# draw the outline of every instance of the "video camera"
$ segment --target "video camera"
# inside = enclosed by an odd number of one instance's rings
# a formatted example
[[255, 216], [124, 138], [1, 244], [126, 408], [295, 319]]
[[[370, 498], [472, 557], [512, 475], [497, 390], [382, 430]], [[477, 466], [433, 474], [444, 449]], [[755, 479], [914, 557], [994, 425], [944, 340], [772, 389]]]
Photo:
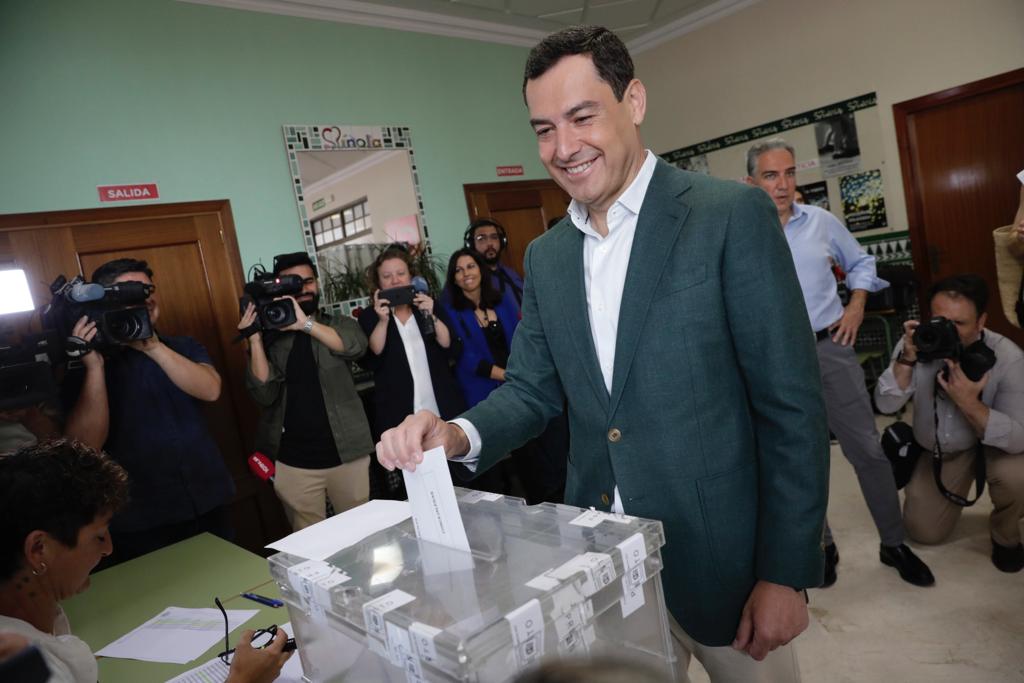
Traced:
[[244, 288], [245, 293], [240, 299], [240, 311], [243, 315], [249, 303], [254, 303], [257, 310], [257, 319], [254, 324], [258, 330], [275, 330], [287, 327], [297, 321], [292, 301], [288, 299], [280, 299], [280, 297], [300, 295], [303, 288], [303, 279], [295, 274], [278, 276], [258, 270], [252, 281], [246, 284]]
[[[913, 342], [917, 350], [917, 360], [925, 362], [949, 358], [958, 363], [966, 376], [973, 382], [977, 382], [995, 365], [996, 359], [995, 353], [980, 339], [966, 347], [962, 343], [954, 322], [940, 316], [921, 323], [914, 331]], [[948, 368], [943, 368], [943, 377], [948, 379]]]
[[[56, 387], [52, 367], [60, 358], [60, 350], [51, 335], [29, 334], [15, 334], [15, 326], [7, 326], [11, 319], [6, 319], [0, 331], [0, 410], [16, 410], [46, 401], [56, 396]], [[20, 269], [0, 269], [0, 316], [34, 311], [34, 306], [24, 271]]]
[[145, 302], [154, 289], [153, 285], [140, 282], [130, 281], [105, 285], [85, 282], [82, 276], [75, 276], [70, 282], [61, 274], [50, 287], [53, 298], [43, 314], [44, 327], [56, 330], [62, 339], [69, 338], [76, 322], [83, 316], [96, 323], [97, 334], [90, 343], [89, 348], [101, 348], [105, 346], [126, 344], [133, 341], [144, 340], [153, 336], [153, 328]]

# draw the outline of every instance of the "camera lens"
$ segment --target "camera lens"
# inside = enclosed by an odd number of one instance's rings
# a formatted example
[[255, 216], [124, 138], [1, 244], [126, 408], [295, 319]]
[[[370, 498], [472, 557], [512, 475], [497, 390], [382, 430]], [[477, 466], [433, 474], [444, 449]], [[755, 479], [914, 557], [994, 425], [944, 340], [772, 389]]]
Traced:
[[260, 313], [265, 326], [271, 329], [279, 329], [287, 326], [293, 323], [296, 319], [293, 306], [290, 300], [273, 301], [265, 305]]
[[927, 352], [934, 349], [939, 340], [939, 336], [933, 327], [926, 325], [922, 325], [916, 331], [914, 335], [914, 343], [918, 350]]
[[133, 310], [128, 310], [108, 313], [105, 320], [108, 333], [113, 340], [117, 341], [132, 341], [140, 338], [143, 326], [141, 322]]

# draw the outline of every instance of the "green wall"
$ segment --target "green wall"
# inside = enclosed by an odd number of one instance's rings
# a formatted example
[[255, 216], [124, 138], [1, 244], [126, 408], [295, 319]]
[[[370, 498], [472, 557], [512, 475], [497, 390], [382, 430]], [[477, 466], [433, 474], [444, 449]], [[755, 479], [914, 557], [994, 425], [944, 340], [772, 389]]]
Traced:
[[479, 42], [203, 6], [168, 0], [1, 0], [0, 13], [0, 214], [99, 207], [95, 185], [134, 182], [158, 182], [162, 202], [228, 198], [231, 202], [244, 264], [303, 247], [281, 130], [281, 124], [408, 125], [412, 133], [428, 225], [435, 250], [446, 255], [458, 247], [467, 219], [463, 183], [496, 181], [495, 165], [523, 164], [528, 179], [544, 177], [519, 91], [526, 49]]

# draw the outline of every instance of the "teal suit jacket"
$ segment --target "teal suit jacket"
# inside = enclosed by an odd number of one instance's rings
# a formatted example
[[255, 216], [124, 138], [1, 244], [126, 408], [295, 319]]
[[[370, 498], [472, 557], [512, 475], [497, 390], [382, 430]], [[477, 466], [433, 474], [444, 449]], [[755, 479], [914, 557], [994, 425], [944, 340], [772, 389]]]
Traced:
[[565, 499], [570, 504], [607, 510], [616, 484], [628, 514], [662, 520], [666, 535], [663, 580], [669, 610], [691, 637], [709, 646], [731, 644], [746, 600], [757, 579], [800, 588], [819, 585], [823, 573], [821, 534], [827, 501], [828, 436], [814, 341], [792, 259], [772, 202], [761, 189], [681, 171], [659, 160], [639, 215], [622, 299], [610, 396], [601, 374], [590, 330], [583, 271], [583, 234], [566, 220], [533, 242], [527, 250], [522, 320], [514, 336], [505, 384], [463, 416], [481, 432], [480, 472], [536, 434], [568, 403], [571, 443]]

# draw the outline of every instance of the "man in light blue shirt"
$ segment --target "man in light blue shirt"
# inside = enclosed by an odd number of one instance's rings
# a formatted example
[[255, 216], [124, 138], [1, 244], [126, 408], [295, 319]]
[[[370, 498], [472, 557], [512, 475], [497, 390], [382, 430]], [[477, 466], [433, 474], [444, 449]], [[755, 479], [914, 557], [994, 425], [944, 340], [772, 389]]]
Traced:
[[[879, 534], [881, 562], [897, 569], [904, 581], [921, 586], [933, 585], [934, 578], [927, 566], [904, 544], [905, 533], [897, 490], [891, 467], [883, 452], [863, 374], [852, 346], [862, 321], [868, 293], [884, 289], [889, 283], [877, 277], [874, 257], [868, 255], [841, 222], [826, 210], [793, 202], [796, 189], [795, 150], [779, 137], [752, 146], [747, 153], [747, 183], [765, 189], [775, 204], [784, 233], [790, 247], [811, 325], [814, 332], [829, 426], [856, 472], [861, 489]], [[839, 554], [827, 521], [824, 540], [826, 564], [823, 588], [835, 582]], [[839, 297], [832, 262], [844, 269], [851, 295], [849, 304], [844, 307]]]

